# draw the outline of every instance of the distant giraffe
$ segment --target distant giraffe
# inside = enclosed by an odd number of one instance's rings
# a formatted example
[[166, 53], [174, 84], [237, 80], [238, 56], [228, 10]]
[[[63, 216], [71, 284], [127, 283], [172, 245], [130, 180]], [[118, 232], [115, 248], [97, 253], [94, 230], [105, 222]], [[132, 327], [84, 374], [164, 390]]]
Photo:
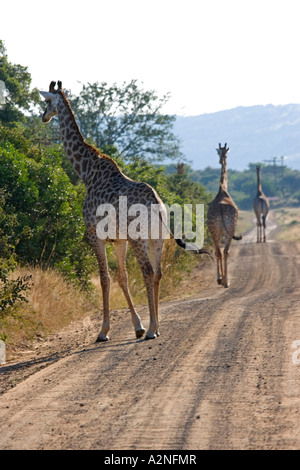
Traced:
[[267, 198], [264, 194], [262, 190], [261, 181], [261, 170], [260, 166], [256, 166], [257, 176], [257, 193], [255, 198], [253, 201], [253, 206], [254, 210], [257, 220], [257, 243], [266, 242], [266, 235], [265, 231], [266, 227], [266, 219], [269, 209], [269, 202]]
[[[235, 236], [236, 225], [238, 218], [238, 208], [234, 203], [227, 190], [227, 155], [229, 150], [226, 143], [222, 148], [220, 143], [218, 148], [216, 149], [220, 158], [219, 162], [221, 165], [221, 174], [219, 191], [214, 200], [210, 203], [207, 216], [207, 225], [212, 237], [215, 248], [215, 254], [217, 258], [217, 282], [225, 287], [229, 287], [228, 272], [228, 256], [232, 238], [239, 241], [243, 236]], [[224, 236], [225, 244], [223, 257], [220, 246], [222, 236]]]
[[[62, 88], [62, 84], [59, 80], [57, 89], [55, 89], [56, 82], [50, 82], [49, 92], [40, 92], [45, 99], [47, 106], [42, 118], [43, 123], [49, 122], [53, 116], [58, 115], [60, 126], [61, 137], [68, 157], [75, 170], [85, 184], [87, 193], [83, 208], [83, 212], [88, 240], [95, 252], [98, 261], [103, 300], [103, 322], [97, 341], [108, 341], [107, 334], [110, 328], [109, 313], [109, 302], [110, 280], [106, 255], [106, 242], [114, 242], [118, 266], [118, 281], [124, 293], [130, 310], [137, 339], [143, 337], [145, 330], [135, 309], [129, 292], [126, 268], [126, 259], [127, 243], [129, 242], [141, 268], [147, 293], [150, 317], [149, 328], [146, 335], [146, 339], [152, 339], [159, 335], [158, 314], [159, 286], [162, 275], [161, 268], [161, 260], [164, 240], [159, 230], [156, 238], [147, 235], [136, 238], [129, 235], [128, 225], [134, 218], [127, 209], [137, 207], [146, 209], [146, 221], [150, 227], [152, 205], [159, 207], [160, 223], [165, 215], [166, 208], [153, 188], [146, 183], [136, 182], [125, 176], [113, 160], [85, 142], [79, 129], [69, 102]], [[114, 209], [116, 217], [115, 237], [102, 238], [98, 236], [97, 228], [100, 218], [98, 211], [99, 207], [109, 207]], [[189, 250], [188, 243], [178, 238], [177, 245]], [[125, 217], [126, 233], [122, 232], [121, 221]], [[195, 249], [196, 254], [209, 253], [206, 249]], [[126, 199], [125, 206], [120, 206], [121, 197]]]

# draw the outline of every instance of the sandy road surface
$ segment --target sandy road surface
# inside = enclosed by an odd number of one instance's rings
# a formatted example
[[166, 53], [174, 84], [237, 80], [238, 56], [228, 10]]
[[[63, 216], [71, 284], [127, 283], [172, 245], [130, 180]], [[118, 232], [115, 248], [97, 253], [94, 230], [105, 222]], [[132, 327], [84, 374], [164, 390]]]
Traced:
[[[267, 244], [256, 245], [251, 234], [242, 241], [233, 243], [230, 261], [231, 287], [225, 290], [215, 282], [215, 264], [208, 261], [199, 273], [199, 293], [192, 298], [161, 304], [161, 336], [153, 341], [135, 340], [127, 311], [113, 312], [111, 339], [108, 343], [94, 344], [100, 324], [98, 319], [93, 318], [74, 325], [38, 348], [35, 352], [1, 368], [0, 423], [0, 449], [136, 449], [140, 450], [251, 449], [300, 449], [300, 353], [293, 347], [300, 338], [300, 289], [299, 285], [300, 245], [295, 243], [278, 243], [270, 240]], [[146, 326], [148, 322], [147, 308], [139, 310]], [[8, 389], [8, 385], [27, 376], [26, 380], [20, 381], [14, 388]]]

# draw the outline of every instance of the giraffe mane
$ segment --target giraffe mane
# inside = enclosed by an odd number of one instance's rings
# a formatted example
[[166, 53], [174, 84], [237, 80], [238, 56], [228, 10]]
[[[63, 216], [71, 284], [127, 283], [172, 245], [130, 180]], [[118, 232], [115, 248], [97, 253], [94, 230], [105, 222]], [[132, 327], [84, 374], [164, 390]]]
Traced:
[[95, 153], [100, 157], [98, 158], [102, 158], [108, 161], [115, 166], [118, 171], [121, 172], [121, 171], [118, 165], [112, 158], [105, 154], [100, 152], [97, 148], [87, 143], [84, 139], [77, 123], [75, 117], [74, 113], [72, 109], [69, 101], [66, 95], [62, 89], [60, 89], [56, 91], [56, 92], [60, 93], [64, 100], [69, 110], [74, 124], [77, 130], [79, 135], [82, 142], [87, 148]]

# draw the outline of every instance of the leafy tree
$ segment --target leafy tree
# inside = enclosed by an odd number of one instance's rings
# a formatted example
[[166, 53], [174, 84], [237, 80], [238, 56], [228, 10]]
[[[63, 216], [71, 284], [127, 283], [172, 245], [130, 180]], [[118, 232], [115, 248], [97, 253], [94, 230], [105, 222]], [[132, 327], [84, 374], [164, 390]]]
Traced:
[[[43, 267], [56, 266], [70, 278], [86, 280], [91, 268], [94, 264], [91, 251], [86, 243], [82, 243], [85, 231], [84, 224], [81, 213], [83, 200], [85, 196], [83, 185], [74, 186], [71, 182], [61, 166], [60, 154], [51, 151], [50, 147], [39, 152], [37, 148], [33, 158], [23, 153], [26, 148], [26, 139], [21, 139], [17, 129], [9, 129], [0, 125], [0, 193], [2, 205], [0, 213], [0, 252], [3, 257], [14, 255], [17, 261], [38, 264]], [[28, 148], [31, 142], [27, 142]]]
[[74, 111], [78, 120], [80, 128], [85, 138], [93, 141], [97, 147], [106, 152], [111, 146], [115, 146], [127, 162], [143, 157], [149, 161], [160, 161], [164, 159], [183, 159], [178, 138], [172, 132], [175, 116], [166, 115], [161, 113], [161, 109], [168, 99], [168, 94], [159, 99], [155, 91], [146, 91], [139, 88], [136, 79], [121, 86], [114, 84], [110, 87], [106, 82], [83, 85], [82, 90], [78, 96], [70, 99]]
[[31, 80], [31, 76], [27, 69], [29, 68], [16, 64], [12, 64], [8, 59], [3, 41], [0, 39], [0, 79], [4, 84], [7, 91], [8, 89], [8, 95], [5, 100], [5, 102], [0, 108], [0, 121], [4, 124], [8, 125], [14, 122], [25, 120], [24, 112], [29, 111], [33, 105], [35, 105], [39, 100], [38, 89], [30, 90]]

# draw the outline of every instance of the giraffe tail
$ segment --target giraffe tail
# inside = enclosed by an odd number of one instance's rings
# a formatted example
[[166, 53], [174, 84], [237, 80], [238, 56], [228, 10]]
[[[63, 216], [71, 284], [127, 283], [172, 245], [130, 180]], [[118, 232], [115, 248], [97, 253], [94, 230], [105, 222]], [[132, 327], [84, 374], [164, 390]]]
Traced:
[[[205, 254], [209, 255], [212, 259], [214, 259], [213, 255], [210, 251], [200, 247], [193, 243], [187, 242], [182, 239], [178, 238], [175, 238], [175, 237], [170, 229], [166, 224], [165, 219], [162, 215], [161, 211], [159, 211], [159, 217], [162, 224], [167, 233], [169, 233], [171, 238], [175, 240], [178, 245], [186, 251], [190, 251], [191, 253], [198, 254]], [[159, 205], [159, 206], [163, 206], [163, 205], [162, 201]]]
[[195, 244], [194, 243], [186, 242], [183, 240], [174, 238], [177, 244], [182, 248], [187, 251], [189, 251], [195, 254], [205, 254], [209, 255], [212, 259], [214, 258], [211, 252], [210, 251], [203, 248], [201, 248]]
[[241, 240], [242, 239], [242, 235], [241, 234], [237, 236], [235, 234], [232, 238], [235, 240]]

